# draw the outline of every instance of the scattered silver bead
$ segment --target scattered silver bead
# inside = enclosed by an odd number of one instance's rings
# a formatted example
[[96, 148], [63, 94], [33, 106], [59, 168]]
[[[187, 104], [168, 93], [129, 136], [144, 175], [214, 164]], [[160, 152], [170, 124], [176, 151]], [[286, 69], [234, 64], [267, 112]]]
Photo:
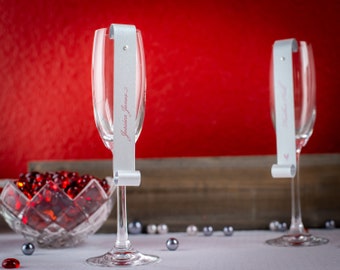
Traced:
[[279, 223], [278, 231], [285, 232], [283, 231], [287, 231], [287, 223], [283, 222], [284, 223]]
[[147, 225], [147, 233], [150, 234], [156, 234], [157, 230], [157, 226], [154, 224], [151, 224]]
[[197, 235], [198, 230], [197, 226], [193, 225], [189, 225], [186, 229], [186, 231], [189, 236], [193, 236]]
[[142, 230], [142, 226], [141, 222], [137, 221], [133, 221], [128, 224], [128, 232], [131, 234], [141, 234]]
[[329, 220], [325, 222], [325, 228], [328, 229], [335, 229], [336, 227], [335, 221], [333, 220]]
[[271, 221], [269, 225], [269, 228], [271, 231], [282, 232], [286, 231], [288, 227], [287, 228], [287, 223], [284, 222], [280, 223], [281, 222], [274, 220], [276, 221]]
[[207, 226], [203, 227], [203, 232], [205, 236], [210, 236], [212, 235], [214, 231], [212, 226]]
[[231, 226], [227, 226], [223, 228], [223, 232], [225, 236], [232, 236], [234, 231], [233, 227]]
[[31, 243], [24, 243], [22, 246], [22, 251], [24, 255], [31, 255], [33, 254], [35, 250], [35, 246]]
[[157, 227], [157, 232], [160, 234], [164, 234], [168, 233], [168, 226], [165, 224], [159, 224]]
[[178, 248], [179, 244], [179, 241], [175, 238], [169, 238], [166, 242], [166, 247], [169, 249], [167, 250], [174, 251]]

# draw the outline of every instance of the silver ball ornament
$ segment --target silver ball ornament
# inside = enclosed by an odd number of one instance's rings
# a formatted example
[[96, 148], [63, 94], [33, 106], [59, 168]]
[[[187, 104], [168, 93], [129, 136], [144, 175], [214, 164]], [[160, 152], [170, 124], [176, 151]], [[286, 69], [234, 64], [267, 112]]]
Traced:
[[325, 228], [328, 229], [335, 229], [336, 228], [335, 221], [333, 220], [329, 220], [325, 222]]
[[167, 250], [174, 251], [178, 248], [179, 244], [179, 241], [175, 238], [169, 238], [166, 242], [166, 247], [169, 249]]
[[142, 226], [141, 222], [137, 221], [133, 221], [128, 224], [128, 232], [131, 234], [140, 234], [142, 231]]
[[283, 232], [287, 230], [287, 223], [283, 222], [284, 223], [280, 223], [278, 227], [278, 231], [279, 231]]
[[212, 226], [207, 226], [203, 227], [203, 232], [205, 236], [210, 236], [212, 235], [214, 231]]
[[22, 251], [24, 255], [31, 255], [33, 254], [35, 250], [35, 246], [31, 243], [24, 243], [22, 246]]
[[231, 226], [227, 226], [223, 228], [223, 232], [225, 236], [232, 236], [234, 231], [233, 227]]

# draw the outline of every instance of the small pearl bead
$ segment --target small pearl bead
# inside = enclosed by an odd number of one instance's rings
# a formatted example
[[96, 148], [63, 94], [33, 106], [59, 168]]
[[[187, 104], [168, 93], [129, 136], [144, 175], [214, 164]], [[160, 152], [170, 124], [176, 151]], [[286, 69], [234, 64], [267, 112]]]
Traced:
[[165, 224], [160, 224], [157, 226], [157, 230], [159, 234], [164, 234], [168, 233], [168, 226]]
[[166, 247], [169, 249], [167, 250], [174, 251], [178, 248], [179, 244], [179, 241], [175, 238], [169, 238], [166, 242]]
[[279, 221], [274, 220], [276, 221], [271, 221], [269, 225], [269, 229], [272, 231], [277, 231], [280, 225]]
[[189, 225], [186, 230], [187, 234], [190, 236], [195, 236], [197, 234], [198, 230], [197, 226], [193, 225]]
[[157, 226], [154, 224], [151, 224], [147, 225], [147, 233], [150, 234], [155, 234], [157, 231]]

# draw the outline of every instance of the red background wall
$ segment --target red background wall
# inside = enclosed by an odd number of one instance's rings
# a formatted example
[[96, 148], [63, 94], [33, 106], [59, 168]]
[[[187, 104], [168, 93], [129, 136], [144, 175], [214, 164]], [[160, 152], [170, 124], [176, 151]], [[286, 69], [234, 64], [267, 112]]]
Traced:
[[135, 24], [142, 31], [146, 53], [148, 87], [146, 117], [143, 131], [137, 144], [137, 157], [223, 156], [232, 155], [262, 155], [275, 153], [275, 137], [269, 115], [269, 65], [271, 49], [274, 40], [293, 37], [311, 42], [314, 50], [317, 76], [317, 99], [318, 111], [314, 134], [303, 153], [317, 153], [340, 152], [339, 134], [340, 94], [339, 64], [340, 32], [339, 22], [340, 2], [336, 0], [322, 1], [222, 0], [180, 1], [170, 0], [121, 1], [59, 0], [0, 0], [0, 107], [1, 111], [0, 130], [0, 177], [15, 177], [25, 169], [29, 160], [110, 158], [111, 154], [103, 145], [96, 130], [92, 113], [90, 72], [93, 35], [96, 29], [106, 27], [111, 23]]

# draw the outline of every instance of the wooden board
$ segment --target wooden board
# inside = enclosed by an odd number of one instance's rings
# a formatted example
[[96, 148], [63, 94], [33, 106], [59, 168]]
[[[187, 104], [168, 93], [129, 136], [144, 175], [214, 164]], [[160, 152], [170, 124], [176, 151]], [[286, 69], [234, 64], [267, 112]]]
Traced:
[[[140, 187], [128, 187], [127, 192], [128, 216], [129, 221], [137, 219], [146, 225], [152, 223], [156, 224], [167, 223], [171, 231], [184, 231], [187, 225], [196, 224], [200, 229], [206, 225], [211, 225], [220, 230], [227, 225], [231, 225], [236, 229], [267, 229], [270, 221], [275, 220], [284, 221], [290, 224], [290, 179], [273, 179], [270, 174], [271, 165], [275, 162], [275, 156], [243, 156], [237, 157], [170, 158], [162, 159], [140, 159], [136, 161], [136, 167], [142, 172], [142, 183]], [[301, 200], [303, 219], [306, 227], [323, 227], [326, 220], [333, 219], [340, 225], [340, 202], [339, 198], [340, 184], [340, 154], [326, 154], [322, 155], [302, 155], [301, 164]], [[82, 173], [90, 173], [99, 177], [104, 177], [112, 174], [112, 160], [82, 160], [78, 161], [64, 160], [62, 161], [33, 161], [29, 163], [28, 170], [47, 171], [67, 170]], [[115, 207], [106, 224], [101, 228], [100, 232], [116, 232], [116, 214]]]

